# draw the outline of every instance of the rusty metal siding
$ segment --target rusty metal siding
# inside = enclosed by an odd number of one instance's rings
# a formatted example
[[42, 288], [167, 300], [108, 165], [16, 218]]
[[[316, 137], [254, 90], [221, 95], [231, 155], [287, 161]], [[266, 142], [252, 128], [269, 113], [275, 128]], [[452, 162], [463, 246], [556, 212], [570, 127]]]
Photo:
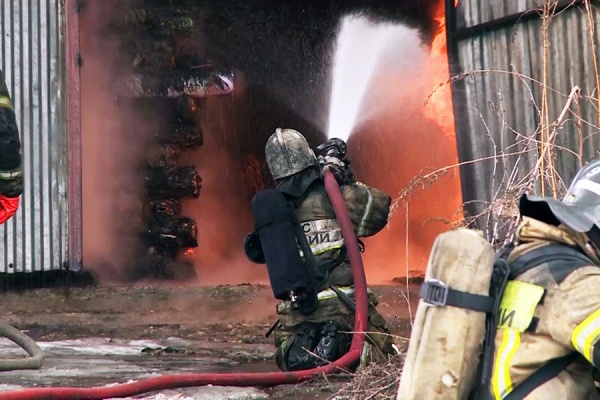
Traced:
[[[472, 212], [482, 211], [485, 206], [511, 185], [508, 180], [522, 178], [533, 169], [539, 157], [536, 141], [539, 137], [540, 109], [542, 102], [543, 58], [542, 18], [532, 18], [505, 26], [497, 26], [478, 34], [460, 35], [461, 26], [486, 22], [485, 18], [467, 20], [465, 15], [477, 14], [479, 1], [470, 0], [463, 3], [463, 12], [457, 11], [456, 20], [449, 24], [449, 45], [453, 74], [462, 76], [453, 86], [454, 107], [457, 121], [457, 138], [460, 161], [480, 160], [461, 170], [468, 180], [463, 186], [465, 200], [478, 203]], [[591, 11], [595, 20], [594, 47], [591, 42], [587, 11], [582, 5], [566, 8], [552, 18], [548, 33], [550, 46], [548, 65], [548, 118], [551, 123], [557, 119], [565, 106], [571, 89], [577, 84], [584, 98], [579, 104], [582, 124], [579, 131], [577, 116], [569, 113], [557, 136], [556, 144], [562, 147], [556, 153], [557, 172], [568, 184], [579, 167], [580, 144], [584, 162], [597, 155], [600, 148], [599, 127], [595, 71], [592, 50], [596, 51], [596, 56], [600, 61], [600, 27], [597, 3]], [[515, 5], [529, 5], [530, 2], [514, 1]], [[571, 110], [577, 110], [577, 105], [572, 105]]]
[[59, 270], [67, 258], [68, 209], [67, 196], [68, 169], [66, 127], [64, 39], [64, 1], [50, 0], [1, 0], [0, 5], [0, 20], [2, 39], [0, 60], [14, 104], [21, 137], [25, 186], [20, 207], [15, 216], [0, 228], [0, 273]]

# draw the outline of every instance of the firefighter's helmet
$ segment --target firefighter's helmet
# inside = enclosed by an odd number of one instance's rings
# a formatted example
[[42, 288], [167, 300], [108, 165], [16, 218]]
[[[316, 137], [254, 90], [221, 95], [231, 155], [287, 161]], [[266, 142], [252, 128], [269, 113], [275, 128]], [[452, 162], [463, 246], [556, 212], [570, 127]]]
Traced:
[[265, 147], [266, 161], [271, 174], [276, 181], [296, 174], [308, 168], [317, 166], [317, 161], [313, 151], [302, 134], [295, 130], [277, 128], [275, 133], [270, 136]]
[[600, 228], [600, 159], [589, 163], [578, 172], [572, 182], [565, 196], [560, 200], [550, 197], [538, 197], [525, 195], [520, 198], [520, 208], [521, 214], [549, 223], [557, 224], [561, 223], [576, 232], [585, 233], [591, 231], [593, 227]]

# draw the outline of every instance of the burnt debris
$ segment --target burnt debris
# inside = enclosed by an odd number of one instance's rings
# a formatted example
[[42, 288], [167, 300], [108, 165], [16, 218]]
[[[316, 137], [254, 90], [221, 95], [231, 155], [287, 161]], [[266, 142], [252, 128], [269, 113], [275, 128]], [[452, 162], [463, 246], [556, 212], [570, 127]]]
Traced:
[[187, 197], [194, 198], [199, 198], [202, 181], [194, 166], [172, 167], [155, 167], [151, 166], [148, 170], [148, 174], [146, 177], [146, 188], [149, 196], [153, 198], [165, 198], [178, 199]]
[[207, 96], [232, 95], [234, 88], [234, 79], [232, 71], [215, 71], [210, 63], [194, 52], [189, 53], [178, 44], [190, 37], [196, 27], [196, 19], [173, 1], [135, 1], [129, 0], [127, 11], [114, 19], [112, 27], [121, 34], [121, 53], [126, 56], [130, 67], [129, 74], [118, 79], [115, 87], [120, 104], [128, 106], [153, 128], [148, 134], [152, 142], [146, 153], [145, 162], [145, 202], [143, 216], [145, 230], [140, 234], [144, 247], [136, 274], [138, 278], [173, 279], [195, 276], [193, 264], [179, 259], [180, 255], [198, 246], [198, 227], [193, 219], [181, 215], [181, 199], [195, 199], [199, 197], [202, 184], [202, 179], [193, 165], [187, 165], [181, 161], [181, 154], [187, 150], [200, 147], [203, 143], [203, 134], [198, 117], [198, 112]]

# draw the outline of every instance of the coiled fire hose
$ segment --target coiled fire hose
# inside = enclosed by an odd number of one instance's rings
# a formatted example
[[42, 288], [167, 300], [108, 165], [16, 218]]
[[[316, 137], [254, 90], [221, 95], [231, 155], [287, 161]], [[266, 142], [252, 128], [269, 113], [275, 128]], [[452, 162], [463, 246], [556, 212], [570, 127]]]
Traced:
[[0, 359], [0, 371], [22, 370], [31, 369], [40, 369], [44, 360], [44, 352], [32, 339], [21, 332], [4, 321], [0, 321], [0, 336], [4, 337], [12, 341], [18, 345], [30, 355], [30, 357], [23, 359]]
[[360, 358], [364, 343], [368, 309], [367, 284], [357, 238], [339, 187], [332, 173], [326, 169], [325, 174], [325, 188], [333, 206], [337, 219], [339, 223], [350, 261], [354, 282], [356, 306], [354, 330], [350, 350], [339, 359], [328, 365], [308, 370], [287, 372], [249, 373], [199, 373], [181, 374], [144, 379], [133, 383], [120, 384], [112, 387], [79, 388], [69, 387], [58, 387], [23, 389], [0, 393], [0, 400], [26, 400], [30, 399], [45, 400], [89, 399], [122, 398], [161, 390], [185, 387], [195, 387], [209, 385], [219, 386], [258, 387], [269, 387], [284, 384], [293, 384], [309, 380], [323, 374], [330, 374], [355, 366]]

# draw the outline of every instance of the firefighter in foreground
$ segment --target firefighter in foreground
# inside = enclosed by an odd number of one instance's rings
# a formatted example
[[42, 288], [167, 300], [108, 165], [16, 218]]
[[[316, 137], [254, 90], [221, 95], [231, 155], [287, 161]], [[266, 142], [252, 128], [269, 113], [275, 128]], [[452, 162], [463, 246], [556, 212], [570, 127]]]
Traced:
[[13, 105], [5, 80], [4, 73], [0, 69], [0, 223], [3, 223], [15, 213], [18, 206], [18, 197], [23, 193], [23, 178], [21, 166], [21, 147], [17, 125]]
[[[523, 196], [519, 204], [522, 220], [517, 228], [513, 244], [502, 250], [499, 256], [506, 259], [510, 268], [509, 278], [529, 284], [520, 293], [518, 300], [504, 292], [496, 336], [491, 388], [494, 399], [504, 399], [510, 392], [521, 390], [526, 386], [521, 384], [528, 378], [533, 389], [526, 399], [560, 399], [579, 400], [600, 398], [594, 382], [594, 368], [600, 366], [600, 159], [585, 166], [578, 174], [562, 201], [552, 198]], [[530, 378], [536, 370], [541, 378]]]
[[[511, 243], [494, 255], [492, 247], [479, 232], [462, 229], [441, 234], [434, 245], [425, 280], [421, 288], [419, 305], [398, 394], [397, 400], [418, 400], [426, 398], [484, 400], [581, 400], [600, 399], [597, 387], [600, 353], [600, 160], [595, 160], [579, 170], [563, 200], [546, 197], [522, 196], [519, 203], [520, 220]], [[450, 338], [464, 338], [469, 342], [445, 345]], [[475, 271], [487, 276], [482, 280], [468, 275]], [[454, 327], [436, 323], [449, 320], [457, 321]], [[485, 337], [478, 337], [483, 330]]]
[[[376, 235], [387, 223], [392, 199], [384, 193], [357, 182], [345, 158], [346, 144], [338, 139], [333, 139], [318, 147], [315, 154], [304, 137], [297, 131], [290, 129], [278, 129], [267, 141], [265, 150], [268, 167], [276, 183], [276, 189], [261, 192], [251, 201], [255, 220], [255, 230], [246, 238], [245, 251], [251, 260], [258, 263], [266, 263], [272, 288], [276, 298], [283, 301], [276, 307], [279, 319], [267, 336], [274, 332], [277, 366], [284, 371], [303, 370], [317, 367], [336, 360], [349, 350], [354, 322], [353, 278], [340, 229], [333, 209], [324, 188], [323, 175], [324, 167], [332, 170], [340, 187], [358, 238]], [[396, 347], [390, 337], [387, 322], [376, 310], [377, 299], [369, 290], [369, 317], [366, 343], [361, 362], [383, 358], [396, 353]]]

